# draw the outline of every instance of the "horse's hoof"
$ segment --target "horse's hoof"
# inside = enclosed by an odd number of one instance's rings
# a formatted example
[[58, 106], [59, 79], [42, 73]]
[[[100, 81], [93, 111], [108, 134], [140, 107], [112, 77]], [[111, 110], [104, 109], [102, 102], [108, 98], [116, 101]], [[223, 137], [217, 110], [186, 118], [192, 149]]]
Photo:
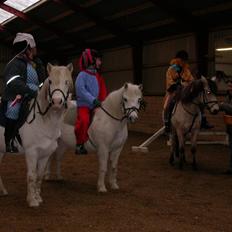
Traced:
[[111, 187], [112, 190], [119, 190], [119, 186], [116, 184], [112, 184]]
[[1, 192], [0, 196], [7, 196], [8, 194], [7, 190], [3, 189], [5, 190], [2, 190], [2, 194]]
[[36, 196], [36, 199], [39, 204], [43, 202], [43, 198], [42, 200], [41, 196]]
[[35, 200], [28, 201], [29, 207], [38, 207], [40, 205], [38, 201], [34, 199]]
[[99, 187], [98, 190], [99, 193], [106, 193], [107, 191], [108, 190], [104, 187]]

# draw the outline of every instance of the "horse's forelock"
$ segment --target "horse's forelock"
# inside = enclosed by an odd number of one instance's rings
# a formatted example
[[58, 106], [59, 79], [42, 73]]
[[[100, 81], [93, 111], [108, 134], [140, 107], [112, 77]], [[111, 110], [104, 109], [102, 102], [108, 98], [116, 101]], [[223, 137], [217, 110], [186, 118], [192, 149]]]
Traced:
[[54, 84], [59, 84], [62, 79], [66, 79], [70, 81], [70, 82], [72, 81], [71, 72], [68, 67], [64, 66], [53, 66], [53, 67], [50, 72], [49, 75], [49, 77], [53, 83], [54, 80]]

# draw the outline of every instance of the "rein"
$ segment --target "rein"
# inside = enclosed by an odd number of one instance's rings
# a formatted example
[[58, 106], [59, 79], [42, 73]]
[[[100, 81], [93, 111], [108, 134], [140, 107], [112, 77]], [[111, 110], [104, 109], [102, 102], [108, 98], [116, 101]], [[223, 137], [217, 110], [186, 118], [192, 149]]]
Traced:
[[105, 109], [104, 107], [100, 106], [101, 109], [109, 116], [113, 119], [117, 121], [123, 122], [122, 121], [130, 116], [130, 114], [134, 112], [135, 111], [138, 113], [140, 109], [139, 109], [135, 107], [125, 108], [124, 103], [123, 106], [124, 116], [122, 118], [118, 118], [114, 116]]
[[114, 116], [110, 113], [104, 108], [101, 106], [99, 107], [109, 116], [113, 119], [117, 121], [123, 122], [122, 121], [126, 118], [128, 117], [125, 115], [121, 118], [118, 118]]

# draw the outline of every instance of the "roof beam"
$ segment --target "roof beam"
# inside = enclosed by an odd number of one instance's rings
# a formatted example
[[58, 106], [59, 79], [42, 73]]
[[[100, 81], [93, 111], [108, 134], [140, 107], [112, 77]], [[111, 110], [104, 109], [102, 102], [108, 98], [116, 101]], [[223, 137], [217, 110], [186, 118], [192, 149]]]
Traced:
[[[57, 29], [55, 29], [48, 24], [48, 23], [41, 21], [35, 17], [30, 16], [16, 9], [5, 4], [0, 2], [0, 8], [1, 8], [6, 11], [13, 14], [18, 17], [26, 21], [30, 22], [39, 26], [44, 29], [45, 29], [51, 33], [55, 34], [56, 36], [61, 38], [68, 42], [69, 43], [74, 44], [72, 45], [77, 46], [77, 40], [74, 40], [67, 36], [61, 31]], [[85, 42], [81, 40], [78, 39], [79, 43], [78, 41], [79, 46], [81, 44], [85, 44]]]
[[88, 9], [72, 1], [68, 0], [52, 0], [57, 3], [61, 3], [65, 5], [71, 9], [75, 11], [75, 14], [79, 14], [80, 13], [92, 21], [96, 23], [96, 25], [102, 27], [110, 33], [116, 36], [117, 36], [118, 39], [120, 39], [126, 43], [132, 45], [137, 44], [137, 40], [135, 35], [134, 37], [134, 35], [123, 28], [120, 27], [114, 23], [98, 16], [92, 12]]
[[204, 22], [200, 21], [199, 21], [197, 17], [192, 16], [191, 12], [189, 12], [180, 8], [179, 9], [168, 4], [167, 1], [159, 0], [150, 0], [152, 3], [160, 9], [168, 14], [168, 16], [173, 18], [176, 20], [177, 24], [179, 24], [182, 26], [186, 26], [194, 31], [196, 31], [200, 28], [198, 27], [205, 28], [205, 26]]

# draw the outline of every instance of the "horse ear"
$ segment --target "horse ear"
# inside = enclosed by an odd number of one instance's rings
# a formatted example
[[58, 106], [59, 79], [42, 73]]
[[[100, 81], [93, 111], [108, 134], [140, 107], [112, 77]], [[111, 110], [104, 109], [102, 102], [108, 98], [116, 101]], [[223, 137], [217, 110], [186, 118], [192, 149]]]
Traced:
[[47, 71], [49, 75], [53, 66], [51, 63], [48, 63], [47, 66]]
[[125, 83], [124, 85], [124, 89], [127, 89], [128, 87], [128, 83]]
[[142, 92], [143, 88], [143, 85], [141, 84], [140, 83], [139, 88]]
[[68, 70], [72, 73], [73, 71], [73, 64], [71, 63], [67, 65]]

